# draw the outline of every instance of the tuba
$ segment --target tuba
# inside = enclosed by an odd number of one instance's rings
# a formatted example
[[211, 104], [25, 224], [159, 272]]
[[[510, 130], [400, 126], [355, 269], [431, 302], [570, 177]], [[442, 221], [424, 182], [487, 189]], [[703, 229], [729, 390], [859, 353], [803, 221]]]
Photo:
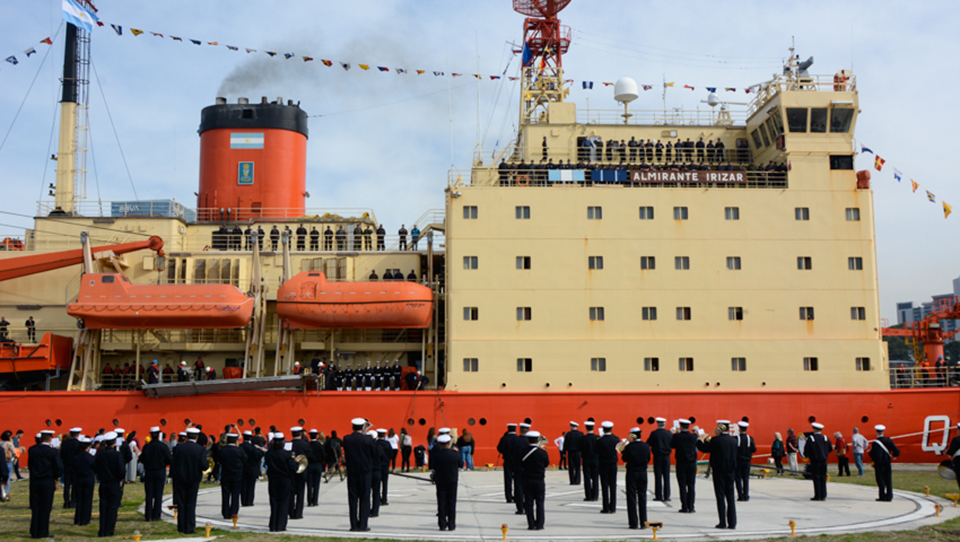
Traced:
[[208, 457], [207, 460], [208, 464], [208, 468], [202, 472], [202, 477], [210, 476], [209, 475], [213, 472], [215, 465], [215, 463], [213, 459]]
[[304, 455], [301, 454], [294, 457], [295, 461], [298, 463], [298, 467], [295, 474], [301, 474], [306, 471], [309, 463], [308, 458]]

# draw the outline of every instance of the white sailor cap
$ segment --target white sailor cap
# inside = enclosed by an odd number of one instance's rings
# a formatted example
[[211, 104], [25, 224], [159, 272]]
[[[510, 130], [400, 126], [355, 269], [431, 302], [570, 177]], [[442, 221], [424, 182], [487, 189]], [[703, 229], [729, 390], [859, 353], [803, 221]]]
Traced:
[[189, 434], [199, 434], [200, 432], [200, 430], [194, 427], [190, 427], [192, 428], [189, 428], [185, 431]]
[[679, 424], [684, 425], [688, 425], [691, 423], [689, 419], [679, 419], [678, 422]]
[[295, 427], [291, 427], [290, 430], [293, 433], [298, 432], [302, 432], [303, 430], [304, 429], [300, 426], [293, 426]]
[[590, 420], [584, 422], [585, 426], [591, 426], [591, 427], [595, 425], [595, 422]]
[[749, 427], [749, 423], [745, 421], [739, 421], [737, 425], [742, 428], [747, 428]]
[[810, 425], [815, 429], [821, 429], [821, 431], [824, 427], [824, 425], [817, 422], [815, 422]]
[[886, 428], [884, 425], [880, 424], [877, 424], [874, 429], [877, 431], [881, 431], [881, 432], [886, 430]]
[[39, 433], [42, 435], [45, 434], [54, 435], [55, 433], [55, 431], [51, 430], [43, 430]]
[[186, 366], [187, 365], [186, 361], [181, 361], [180, 365], [182, 366]]
[[665, 423], [666, 421], [666, 419], [662, 417], [656, 417], [655, 420], [658, 423]]
[[438, 431], [439, 434], [447, 434], [451, 433], [451, 429], [446, 427], [442, 427], [444, 428], [440, 428]]
[[638, 427], [634, 427], [630, 429], [630, 433], [640, 434], [640, 428]]
[[580, 426], [579, 425], [578, 423], [574, 421], [570, 421], [569, 425], [576, 427]]
[[227, 433], [225, 436], [228, 438], [239, 438], [239, 435], [236, 433], [230, 432], [232, 433]]
[[531, 426], [529, 423], [523, 422], [519, 424], [519, 427], [524, 428], [528, 428], [528, 430]]
[[125, 433], [125, 429], [121, 428], [116, 428], [114, 431], [119, 435], [123, 434]]
[[314, 429], [310, 429], [309, 432], [311, 434], [317, 434], [320, 432], [317, 429], [313, 428]]
[[150, 428], [149, 432], [152, 433], [159, 433], [161, 430], [159, 426], [154, 426]]
[[42, 437], [42, 433], [37, 433], [35, 437], [35, 439], [41, 439]]
[[526, 437], [531, 438], [538, 438], [542, 435], [537, 431], [529, 431], [526, 435]]
[[613, 428], [614, 425], [613, 422], [608, 421], [604, 421], [601, 425], [604, 429], [608, 429]]
[[[515, 428], [517, 427], [517, 423], [508, 423], [507, 426], [508, 428], [512, 427]], [[960, 423], [958, 423], [958, 426], [960, 426]]]
[[376, 430], [371, 428], [365, 434], [374, 438], [376, 438], [377, 434]]
[[379, 428], [378, 430], [377, 428], [377, 433], [380, 434], [386, 434], [387, 432], [387, 430], [383, 428]]
[[452, 439], [451, 439], [450, 435], [444, 434], [437, 437], [437, 442], [443, 444], [451, 442]]
[[366, 423], [366, 419], [357, 417], [351, 420], [351, 424], [355, 426], [361, 426], [365, 424]]
[[83, 444], [87, 444], [91, 442], [91, 439], [85, 436], [81, 435], [78, 437], [78, 441]]
[[74, 427], [69, 430], [69, 432], [74, 433], [80, 433], [82, 432], [82, 428], [80, 427]]
[[717, 423], [720, 424], [730, 425], [730, 421], [721, 419], [722, 420], [717, 420]]
[[103, 439], [107, 441], [116, 440], [118, 437], [117, 433], [113, 431], [109, 432], [107, 432], [103, 437]]
[[284, 450], [287, 451], [292, 451], [292, 442], [286, 442], [284, 445]]
[[247, 430], [243, 432], [244, 437], [245, 436], [252, 436], [252, 431], [248, 430]]
[[187, 435], [188, 434], [184, 431], [182, 431], [178, 433], [178, 436], [182, 437], [186, 437]]
[[281, 432], [276, 432], [272, 434], [272, 439], [270, 440], [282, 440], [285, 438], [283, 433]]
[[103, 437], [99, 435], [97, 436], [96, 436], [92, 439], [92, 443], [98, 443], [102, 441]]

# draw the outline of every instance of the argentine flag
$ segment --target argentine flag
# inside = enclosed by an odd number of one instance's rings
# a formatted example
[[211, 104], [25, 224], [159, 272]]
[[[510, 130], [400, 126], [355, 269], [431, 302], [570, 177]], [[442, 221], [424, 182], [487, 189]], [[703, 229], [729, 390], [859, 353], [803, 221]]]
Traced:
[[97, 16], [86, 7], [76, 0], [62, 0], [62, 10], [63, 8], [62, 19], [87, 32], [92, 32], [93, 26], [98, 20]]
[[230, 138], [230, 149], [264, 149], [264, 133], [231, 133]]

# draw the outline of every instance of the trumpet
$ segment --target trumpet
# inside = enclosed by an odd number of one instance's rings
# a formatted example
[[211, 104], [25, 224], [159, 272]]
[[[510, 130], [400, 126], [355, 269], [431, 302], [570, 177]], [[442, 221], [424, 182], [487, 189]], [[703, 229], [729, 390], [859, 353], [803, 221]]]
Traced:
[[300, 454], [295, 456], [294, 458], [298, 465], [297, 469], [296, 474], [301, 474], [306, 471], [309, 463], [308, 458], [304, 455]]
[[208, 476], [213, 472], [215, 465], [215, 463], [213, 459], [208, 457], [207, 460], [208, 464], [208, 468], [202, 472], [202, 476], [204, 477]]

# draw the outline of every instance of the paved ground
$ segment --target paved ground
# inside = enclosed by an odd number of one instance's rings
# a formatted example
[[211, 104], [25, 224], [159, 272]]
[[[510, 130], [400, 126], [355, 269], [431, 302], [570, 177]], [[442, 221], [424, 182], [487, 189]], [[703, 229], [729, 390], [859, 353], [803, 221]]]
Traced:
[[[305, 508], [304, 520], [289, 521], [288, 533], [349, 537], [360, 534], [367, 538], [451, 540], [501, 540], [501, 524], [509, 525], [507, 537], [512, 540], [584, 540], [651, 539], [650, 530], [628, 530], [622, 471], [618, 483], [617, 514], [601, 516], [599, 502], [583, 502], [582, 486], [569, 486], [565, 471], [547, 472], [546, 525], [544, 531], [527, 531], [525, 516], [515, 515], [513, 505], [504, 501], [501, 472], [461, 472], [458, 502], [457, 531], [438, 531], [434, 487], [430, 482], [395, 476], [390, 477], [390, 505], [382, 508], [379, 517], [370, 519], [371, 532], [351, 534], [347, 515], [346, 484], [335, 478], [321, 488], [320, 507]], [[751, 501], [737, 504], [739, 522], [736, 530], [715, 530], [718, 519], [711, 481], [698, 476], [696, 514], [679, 514], [675, 483], [673, 501], [666, 503], [648, 501], [648, 521], [662, 521], [665, 527], [659, 533], [660, 538], [689, 540], [751, 538], [789, 535], [789, 520], [796, 521], [798, 534], [810, 535], [867, 531], [912, 529], [960, 516], [960, 510], [944, 499], [897, 491], [892, 502], [875, 502], [877, 489], [849, 484], [828, 484], [828, 501], [811, 502], [812, 484], [807, 481], [778, 479], [752, 480]], [[266, 482], [257, 484], [256, 505], [240, 509], [238, 528], [249, 531], [266, 531], [269, 514]], [[220, 518], [220, 490], [206, 490], [198, 497], [198, 528], [207, 523], [220, 527], [231, 527], [231, 521]], [[940, 518], [935, 518], [935, 503], [945, 506]], [[652, 472], [649, 477], [652, 492]]]

